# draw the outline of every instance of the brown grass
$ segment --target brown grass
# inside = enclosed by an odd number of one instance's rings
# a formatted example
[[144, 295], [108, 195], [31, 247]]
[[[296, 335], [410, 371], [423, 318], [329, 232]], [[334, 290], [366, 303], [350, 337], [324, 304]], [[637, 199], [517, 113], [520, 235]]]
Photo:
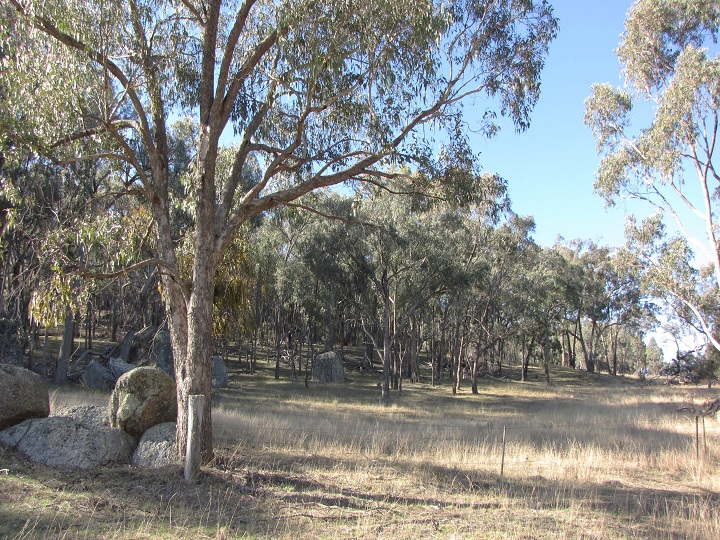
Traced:
[[[405, 384], [402, 393], [394, 393], [391, 406], [381, 406], [376, 376], [353, 374], [345, 385], [323, 385], [272, 379], [270, 366], [263, 364], [257, 375], [233, 374], [230, 387], [214, 396], [213, 423], [218, 450], [215, 462], [204, 469], [199, 483], [185, 486], [180, 466], [154, 471], [125, 466], [88, 472], [51, 470], [8, 453], [0, 457], [0, 468], [8, 468], [8, 476], [0, 476], [0, 534], [13, 538], [397, 538], [720, 539], [720, 469], [720, 428], [715, 420], [706, 421], [706, 451], [700, 439], [700, 459], [696, 458], [694, 421], [677, 410], [681, 402], [716, 395], [700, 388], [641, 385], [636, 381], [555, 369], [550, 387], [532, 377], [528, 384], [506, 379], [482, 381], [479, 395], [472, 395], [466, 385], [454, 398], [446, 385]], [[53, 406], [86, 400], [102, 404], [107, 396], [77, 394], [60, 388], [53, 392]]]

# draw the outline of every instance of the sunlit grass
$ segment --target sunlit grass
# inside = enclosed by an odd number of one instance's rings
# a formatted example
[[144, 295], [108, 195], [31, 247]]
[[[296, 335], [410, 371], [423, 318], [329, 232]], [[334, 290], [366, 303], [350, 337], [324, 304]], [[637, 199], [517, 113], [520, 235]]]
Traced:
[[[0, 495], [0, 516], [13, 512], [13, 528], [0, 531], [12, 538], [370, 538], [555, 538], [720, 539], [720, 428], [715, 420], [707, 419], [696, 458], [695, 421], [677, 408], [688, 400], [701, 401], [716, 393], [700, 388], [667, 387], [555, 368], [550, 387], [540, 377], [524, 384], [511, 379], [482, 379], [478, 396], [471, 394], [467, 380], [457, 396], [452, 396], [446, 380], [436, 387], [405, 384], [402, 393], [394, 392], [389, 407], [379, 403], [378, 377], [351, 373], [345, 385], [323, 385], [273, 378], [271, 368], [261, 363], [257, 375], [235, 374], [228, 389], [217, 392], [213, 399], [213, 422], [218, 456], [197, 485], [185, 486], [179, 468], [148, 472], [127, 466], [96, 473], [53, 472], [38, 466], [11, 464], [25, 472], [12, 477], [11, 489]], [[106, 394], [81, 395], [59, 388], [52, 393], [53, 409], [85, 399], [101, 405]], [[77, 517], [76, 508], [84, 508], [84, 517]]]

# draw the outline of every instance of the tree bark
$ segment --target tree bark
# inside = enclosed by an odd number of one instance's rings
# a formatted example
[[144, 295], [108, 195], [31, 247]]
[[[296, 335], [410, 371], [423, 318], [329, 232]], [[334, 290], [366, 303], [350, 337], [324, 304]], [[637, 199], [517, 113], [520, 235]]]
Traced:
[[330, 351], [335, 348], [336, 336], [335, 319], [333, 295], [331, 287], [327, 286], [325, 293], [325, 304], [326, 326], [325, 351]]
[[411, 383], [420, 383], [419, 365], [420, 333], [419, 324], [415, 323], [410, 326], [409, 361], [410, 377]]
[[550, 335], [549, 328], [547, 328], [546, 333], [543, 344], [544, 370], [546, 383], [550, 385], [550, 377], [549, 366], [551, 350], [550, 341]]
[[526, 338], [524, 334], [521, 339], [522, 348], [521, 357], [521, 382], [527, 381], [529, 360], [531, 352], [533, 345], [533, 341], [526, 347]]
[[385, 293], [386, 297], [384, 303], [383, 332], [383, 366], [381, 388], [381, 401], [385, 404], [389, 404], [390, 392], [390, 369], [392, 358], [391, 332], [390, 327], [391, 322], [389, 294]]
[[47, 325], [44, 330], [44, 335], [42, 353], [40, 365], [40, 373], [45, 379], [48, 375], [48, 369], [49, 347], [49, 328]]
[[[175, 367], [178, 407], [177, 434], [177, 447], [179, 452], [184, 452], [187, 446], [188, 400], [191, 395], [205, 395], [205, 404], [199, 439], [200, 454], [203, 464], [208, 462], [213, 458], [212, 441], [211, 402], [212, 359], [213, 297], [215, 268], [212, 259], [204, 261], [198, 256], [195, 267], [192, 292], [186, 313], [177, 313], [174, 325], [171, 325], [171, 337], [175, 359]], [[187, 329], [184, 337], [181, 331]]]
[[61, 345], [57, 361], [54, 377], [54, 382], [58, 384], [65, 384], [67, 381], [67, 375], [70, 358], [72, 353], [74, 336], [74, 323], [75, 317], [71, 310], [68, 310], [66, 314]]

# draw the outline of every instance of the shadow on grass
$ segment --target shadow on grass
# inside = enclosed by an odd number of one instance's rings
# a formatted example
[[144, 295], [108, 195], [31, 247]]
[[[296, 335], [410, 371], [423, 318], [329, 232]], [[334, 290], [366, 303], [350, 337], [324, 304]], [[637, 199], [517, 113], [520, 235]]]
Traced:
[[[446, 522], [479, 519], [482, 511], [550, 512], [553, 516], [555, 511], [571, 512], [620, 527], [640, 526], [633, 538], [687, 538], [682, 528], [675, 530], [677, 519], [692, 520], [702, 518], [702, 509], [717, 513], [720, 497], [717, 493], [699, 494], [683, 490], [639, 488], [618, 483], [559, 482], [541, 477], [500, 479], [499, 474], [435, 464], [418, 464], [395, 459], [375, 461], [381, 475], [395, 478], [389, 482], [378, 481], [375, 487], [349, 486], [340, 472], [336, 479], [312, 471], [347, 471], [358, 467], [357, 458], [299, 457], [295, 454], [278, 452], [254, 456], [241, 456], [221, 450], [214, 465], [203, 469], [197, 483], [186, 485], [180, 466], [151, 470], [127, 466], [102, 468], [94, 471], [56, 470], [29, 463], [11, 453], [0, 457], [12, 474], [0, 498], [0, 533], [12, 539], [31, 527], [33, 533], [27, 537], [76, 536], [98, 537], [111, 530], [124, 530], [133, 538], [133, 530], [175, 537], [212, 536], [221, 529], [230, 535], [256, 534], [268, 536], [279, 521], [287, 522], [291, 530], [301, 524], [295, 520], [313, 518], [342, 522], [354, 521], [359, 513], [365, 516], [396, 514], [403, 520], [422, 522], [430, 514]], [[318, 537], [332, 537], [332, 531], [320, 530]], [[314, 510], [320, 508], [325, 512], [320, 517]], [[427, 489], [428, 496], [418, 494]]]
[[[279, 381], [272, 376], [272, 365], [260, 363], [256, 376], [235, 371], [229, 388], [217, 392], [213, 399], [214, 429], [218, 440], [247, 441], [242, 453], [222, 449], [214, 466], [204, 469], [198, 484], [185, 485], [179, 466], [153, 471], [129, 467], [110, 467], [92, 471], [55, 471], [0, 452], [0, 468], [9, 468], [9, 478], [0, 477], [0, 536], [21, 537], [22, 528], [33, 527], [34, 536], [100, 537], [119, 528], [131, 539], [133, 530], [143, 529], [149, 536], [184, 537], [214, 536], [217, 529], [228, 528], [230, 537], [256, 534], [272, 537], [281, 520], [296, 537], [333, 537], [334, 533], [318, 527], [307, 529], [301, 520], [326, 519], [347, 523], [361, 515], [372, 522], [376, 515], [398, 514], [406, 521], [424, 522], [439, 513], [447, 523], [473, 523], [484, 518], [481, 511], [528, 514], [542, 512], [550, 527], [574, 526], [565, 514], [574, 514], [590, 521], [599, 519], [612, 528], [606, 537], [622, 536], [622, 529], [640, 522], [632, 538], [686, 538], [687, 529], [675, 529], [674, 519], [711, 521], [709, 530], [718, 532], [718, 494], [607, 483], [556, 481], [539, 476], [500, 478], [497, 463], [465, 468], [421, 462], [423, 452], [436, 453], [451, 444], [452, 450], [484, 445], [494, 447], [477, 455], [495, 455], [501, 443], [503, 426], [507, 427], [508, 444], [561, 453], [588, 446], [604, 451], [606, 456], [673, 451], [690, 456], [693, 437], [659, 427], [647, 428], [644, 420], [661, 417], [681, 423], [672, 395], [630, 406], [612, 398], [649, 391], [633, 382], [553, 368], [553, 385], [546, 386], [535, 367], [527, 384], [508, 379], [482, 379], [478, 396], [470, 394], [465, 380], [459, 396], [452, 396], [447, 378], [435, 386], [405, 384], [404, 392], [393, 392], [390, 407], [379, 404], [378, 375], [350, 373], [346, 385], [305, 385], [301, 376], [294, 384], [285, 373]], [[72, 391], [57, 389], [55, 401], [107, 402], [107, 395], [74, 396]], [[346, 470], [377, 475], [377, 482], [363, 481], [349, 488]], [[335, 457], [311, 455], [325, 445], [332, 445]], [[307, 508], [323, 509], [322, 518]]]

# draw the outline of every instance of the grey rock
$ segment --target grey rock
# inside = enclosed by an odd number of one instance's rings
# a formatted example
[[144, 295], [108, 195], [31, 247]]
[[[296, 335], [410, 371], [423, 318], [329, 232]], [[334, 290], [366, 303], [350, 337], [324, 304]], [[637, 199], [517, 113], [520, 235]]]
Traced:
[[212, 384], [213, 388], [224, 388], [228, 386], [229, 381], [227, 368], [225, 362], [221, 356], [213, 356], [212, 375]]
[[9, 364], [17, 366], [24, 367], [25, 363], [23, 356], [23, 352], [20, 339], [19, 324], [18, 322], [4, 317], [0, 317], [0, 364]]
[[102, 391], [113, 389], [116, 379], [108, 368], [95, 360], [91, 360], [87, 367], [83, 373], [81, 379], [83, 383], [88, 389]]
[[[0, 445], [14, 450], [32, 461], [55, 467], [75, 467], [89, 469], [113, 463], [129, 463], [135, 446], [135, 439], [124, 431], [103, 425], [104, 408], [95, 406], [82, 406], [77, 409], [78, 417], [60, 416], [38, 419], [31, 419], [0, 432]], [[73, 410], [66, 410], [63, 414], [69, 414]]]
[[312, 380], [317, 382], [330, 383], [343, 383], [345, 380], [341, 351], [328, 351], [317, 356], [313, 362], [312, 369]]
[[151, 353], [153, 346], [153, 342], [158, 331], [157, 326], [148, 326], [133, 334], [132, 341], [128, 355], [127, 361], [133, 364], [142, 366], [151, 365]]
[[174, 380], [166, 373], [156, 368], [148, 367], [138, 367], [128, 372], [118, 379], [110, 399], [108, 407], [108, 414], [111, 426], [121, 428], [134, 437], [140, 437], [148, 428], [161, 423], [174, 421], [177, 416], [176, 389]]
[[133, 455], [132, 464], [149, 468], [159, 468], [178, 463], [176, 448], [176, 424], [172, 422], [161, 423], [150, 428], [143, 434]]
[[136, 367], [135, 365], [125, 362], [120, 358], [110, 358], [108, 361], [108, 369], [111, 373], [114, 379], [114, 383], [116, 381], [123, 375]]
[[48, 387], [44, 380], [37, 374], [22, 367], [2, 363], [0, 367], [0, 430], [20, 423], [27, 419], [48, 417], [50, 410]]
[[160, 369], [164, 371], [174, 378], [174, 360], [169, 330], [164, 329], [157, 332], [153, 343], [152, 356], [155, 365]]
[[168, 330], [164, 328], [159, 330], [154, 326], [149, 326], [135, 334], [129, 356], [129, 362], [139, 366], [145, 366], [156, 367], [167, 373], [174, 378], [174, 362], [170, 334]]
[[70, 417], [76, 420], [77, 424], [88, 429], [101, 429], [111, 427], [107, 416], [107, 412], [105, 407], [95, 405], [83, 404], [84, 405], [66, 406], [53, 411], [53, 417]]

